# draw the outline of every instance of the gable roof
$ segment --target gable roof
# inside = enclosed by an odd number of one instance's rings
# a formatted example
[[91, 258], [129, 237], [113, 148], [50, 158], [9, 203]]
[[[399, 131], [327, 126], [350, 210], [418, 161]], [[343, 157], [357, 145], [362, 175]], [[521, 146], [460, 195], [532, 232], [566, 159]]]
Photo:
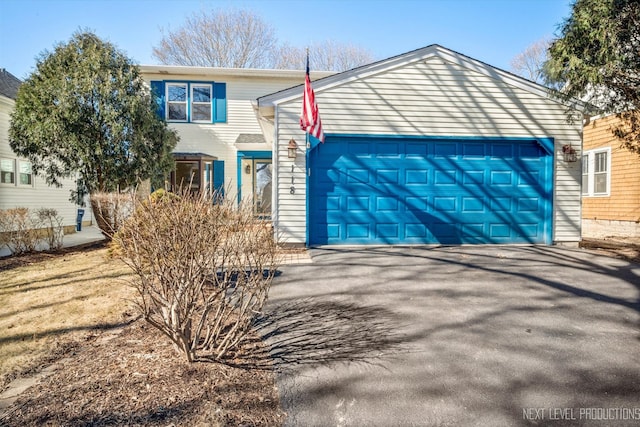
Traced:
[[[436, 44], [433, 44], [425, 47], [330, 76], [313, 81], [313, 88], [316, 93], [356, 80], [361, 79], [420, 61], [424, 61], [436, 57], [495, 79], [545, 98], [552, 98], [552, 90], [546, 87], [509, 72], [502, 70], [485, 63]], [[263, 107], [275, 105], [302, 97], [303, 84], [284, 90], [260, 97], [257, 101], [259, 106]], [[562, 103], [559, 99], [555, 102]]]
[[6, 69], [2, 68], [0, 70], [0, 94], [8, 98], [12, 99], [16, 99], [18, 89], [22, 82], [22, 81], [10, 73]]

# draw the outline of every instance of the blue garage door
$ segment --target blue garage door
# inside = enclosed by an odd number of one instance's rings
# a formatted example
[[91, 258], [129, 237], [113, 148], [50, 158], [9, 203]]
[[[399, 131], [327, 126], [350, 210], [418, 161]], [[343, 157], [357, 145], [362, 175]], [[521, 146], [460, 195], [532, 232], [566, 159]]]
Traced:
[[315, 147], [309, 155], [310, 174], [309, 183], [309, 245], [332, 244], [428, 244], [551, 243], [552, 157], [537, 140], [529, 139], [508, 140], [347, 137], [327, 137], [326, 142]]

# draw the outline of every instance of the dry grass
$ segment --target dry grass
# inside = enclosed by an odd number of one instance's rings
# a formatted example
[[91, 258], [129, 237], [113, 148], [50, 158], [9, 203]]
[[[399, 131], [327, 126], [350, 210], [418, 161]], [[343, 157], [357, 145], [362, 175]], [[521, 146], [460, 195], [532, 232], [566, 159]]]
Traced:
[[69, 253], [62, 255], [40, 254], [10, 259], [0, 260], [0, 390], [18, 373], [29, 369], [34, 363], [50, 354], [57, 344], [78, 340], [92, 330], [121, 326], [123, 319], [123, 313], [127, 311], [129, 304], [126, 300], [133, 297], [133, 291], [123, 280], [131, 273], [121, 261], [106, 258], [106, 249], [98, 247]]
[[36, 385], [22, 392], [16, 401], [0, 413], [0, 425], [11, 427], [88, 425], [97, 426], [116, 425], [165, 426], [169, 425], [218, 426], [280, 426], [285, 417], [280, 405], [268, 351], [255, 333], [250, 334], [249, 339], [227, 364], [185, 362], [160, 332], [141, 319], [133, 319], [134, 311], [125, 299], [132, 298], [134, 291], [126, 281], [131, 271], [120, 261], [106, 258], [106, 248], [76, 248], [74, 253], [52, 254], [41, 253], [0, 260], [0, 389], [4, 388], [13, 377], [27, 376], [50, 364], [49, 374]]

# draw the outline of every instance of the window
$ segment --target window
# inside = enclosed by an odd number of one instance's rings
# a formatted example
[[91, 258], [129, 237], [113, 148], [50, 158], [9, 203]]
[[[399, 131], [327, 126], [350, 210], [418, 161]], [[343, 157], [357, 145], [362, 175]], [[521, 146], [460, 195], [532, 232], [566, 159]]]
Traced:
[[607, 152], [600, 152], [595, 154], [594, 182], [594, 194], [598, 194], [607, 193], [608, 175], [608, 168], [607, 161], [608, 157]]
[[200, 161], [178, 161], [176, 164], [175, 179], [177, 188], [188, 188], [193, 191], [200, 189]]
[[20, 185], [27, 185], [32, 186], [32, 166], [30, 162], [24, 161], [19, 161], [19, 173]]
[[582, 194], [585, 196], [609, 196], [610, 192], [611, 168], [611, 150], [608, 146], [607, 148], [588, 151], [583, 153], [582, 162]]
[[212, 114], [212, 89], [211, 85], [193, 84], [191, 86], [191, 108], [192, 114], [191, 121], [196, 122], [211, 122]]
[[5, 184], [15, 184], [15, 161], [11, 159], [0, 159], [0, 183]]
[[583, 155], [581, 160], [582, 162], [582, 193], [584, 194], [588, 194], [589, 187], [588, 185], [589, 179], [588, 181], [589, 173], [589, 157], [586, 153], [585, 155]]
[[174, 121], [187, 121], [187, 83], [169, 83], [167, 86], [167, 120]]
[[151, 81], [150, 84], [152, 92], [156, 99], [158, 115], [165, 120], [172, 122], [217, 123], [227, 123], [226, 83], [210, 82], [187, 82], [165, 81]]

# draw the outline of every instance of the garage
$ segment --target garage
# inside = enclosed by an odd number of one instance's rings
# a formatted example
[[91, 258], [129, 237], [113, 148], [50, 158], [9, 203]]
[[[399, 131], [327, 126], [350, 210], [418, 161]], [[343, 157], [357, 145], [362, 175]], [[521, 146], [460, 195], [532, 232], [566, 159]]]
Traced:
[[300, 128], [303, 84], [259, 98], [255, 106], [260, 119], [272, 133], [274, 164], [273, 223], [276, 236], [289, 244], [304, 246], [334, 245], [517, 244], [578, 246], [581, 232], [581, 164], [562, 154], [574, 151], [579, 159], [582, 145], [582, 114], [574, 104], [568, 106], [547, 88], [438, 45], [433, 45], [317, 80], [311, 80], [326, 139], [323, 144]]
[[544, 147], [553, 145], [552, 141], [501, 139], [388, 138], [336, 137], [317, 147], [310, 153], [310, 193], [314, 195], [309, 204], [310, 245], [339, 244], [518, 244], [526, 243], [547, 244], [551, 242], [551, 189], [549, 176], [552, 171], [552, 157]]

